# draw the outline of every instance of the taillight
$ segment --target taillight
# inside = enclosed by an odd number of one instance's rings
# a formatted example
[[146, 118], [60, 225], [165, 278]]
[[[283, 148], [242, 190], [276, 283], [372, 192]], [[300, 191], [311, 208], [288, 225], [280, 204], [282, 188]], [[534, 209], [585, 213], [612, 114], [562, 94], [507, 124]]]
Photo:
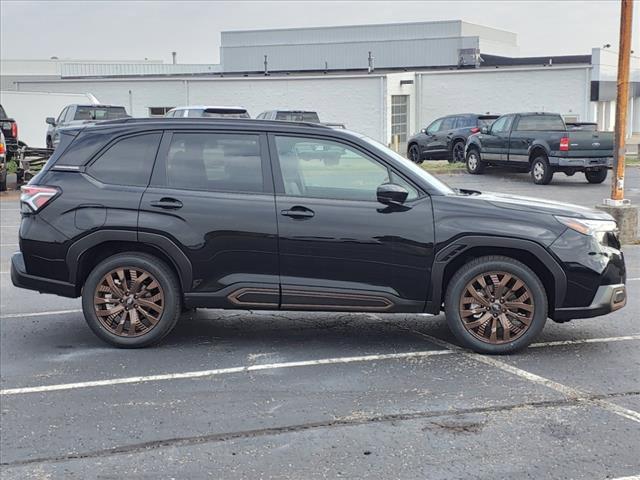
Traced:
[[13, 122], [11, 125], [11, 131], [12, 137], [17, 139], [18, 135], [18, 126], [16, 122]]
[[6, 152], [6, 148], [4, 143], [0, 143], [0, 155], [5, 154]]
[[21, 195], [20, 199], [21, 203], [29, 206], [34, 213], [40, 210], [46, 205], [56, 196], [61, 192], [57, 187], [33, 186], [26, 185], [21, 187]]
[[560, 151], [569, 151], [569, 138], [567, 137], [562, 137], [560, 140], [560, 148], [559, 146]]
[[477, 133], [481, 131], [481, 129], [477, 127], [472, 127], [474, 128], [471, 128], [470, 132], [473, 134]]

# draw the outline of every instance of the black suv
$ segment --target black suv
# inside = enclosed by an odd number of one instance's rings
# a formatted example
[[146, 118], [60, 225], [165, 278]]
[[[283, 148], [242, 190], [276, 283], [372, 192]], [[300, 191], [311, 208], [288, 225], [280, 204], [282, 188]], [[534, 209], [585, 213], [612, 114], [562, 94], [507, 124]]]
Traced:
[[490, 127], [494, 120], [498, 118], [498, 115], [465, 114], [459, 114], [438, 118], [418, 133], [409, 138], [407, 142], [407, 158], [416, 163], [420, 163], [424, 160], [441, 160], [445, 159], [451, 162], [465, 162], [465, 145], [469, 136], [479, 132], [484, 127]]
[[71, 297], [81, 296], [85, 317], [92, 330], [104, 340], [120, 347], [142, 347], [158, 341], [174, 327], [183, 309], [196, 307], [281, 310], [438, 313], [444, 308], [451, 329], [464, 344], [480, 352], [503, 353], [520, 349], [534, 340], [549, 317], [558, 322], [606, 314], [626, 304], [625, 267], [614, 221], [605, 213], [574, 206], [471, 191], [455, 191], [378, 142], [354, 133], [311, 124], [255, 120], [183, 119], [122, 119], [62, 130], [60, 145], [41, 172], [21, 191], [20, 251], [12, 256], [11, 277], [16, 286]]

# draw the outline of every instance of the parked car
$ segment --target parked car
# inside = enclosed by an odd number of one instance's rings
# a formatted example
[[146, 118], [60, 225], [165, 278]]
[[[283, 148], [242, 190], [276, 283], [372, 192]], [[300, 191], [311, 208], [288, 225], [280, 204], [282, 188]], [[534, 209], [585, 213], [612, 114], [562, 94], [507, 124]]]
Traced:
[[493, 123], [491, 127], [483, 127], [481, 133], [469, 137], [466, 147], [466, 159], [467, 171], [472, 174], [482, 174], [486, 166], [497, 165], [530, 172], [534, 183], [546, 185], [550, 183], [555, 172], [563, 172], [570, 176], [578, 172], [584, 172], [586, 178], [589, 183], [601, 183], [606, 179], [607, 173], [613, 162], [613, 133], [605, 132], [573, 130], [568, 131], [560, 114], [531, 112], [533, 113], [515, 113], [502, 116]]
[[7, 153], [5, 139], [3, 132], [0, 129], [0, 191], [6, 191], [7, 187]]
[[488, 127], [499, 115], [459, 114], [439, 118], [433, 121], [430, 125], [408, 139], [407, 144], [407, 158], [416, 163], [421, 163], [425, 160], [447, 160], [451, 162], [464, 162], [464, 148], [469, 135], [479, 132], [482, 127]]
[[57, 118], [51, 117], [46, 117], [46, 122], [49, 126], [46, 135], [46, 147], [51, 149], [56, 147], [59, 141], [59, 128], [94, 122], [124, 118], [128, 117], [125, 107], [121, 106], [107, 105], [97, 105], [93, 104], [83, 105], [73, 104], [64, 108]]
[[6, 153], [6, 161], [11, 161], [16, 154], [19, 147], [18, 132], [18, 125], [16, 121], [8, 116], [1, 104], [0, 106], [0, 129], [4, 137], [4, 142]]
[[[453, 189], [381, 144], [357, 133], [307, 123], [170, 118], [111, 121], [64, 130], [58, 147], [41, 172], [22, 189], [21, 204], [20, 250], [11, 257], [11, 279], [19, 287], [81, 299], [87, 325], [103, 340], [119, 347], [142, 347], [159, 341], [174, 327], [183, 308], [204, 307], [234, 309], [439, 313], [444, 308], [450, 328], [463, 344], [485, 354], [512, 352], [530, 344], [539, 334], [549, 316], [557, 322], [606, 314], [626, 305], [625, 267], [614, 220], [605, 212], [549, 201]], [[333, 162], [325, 162], [325, 153], [343, 152]]]
[[294, 110], [271, 110], [260, 113], [256, 118], [256, 119], [289, 121], [296, 122], [301, 122], [320, 123], [320, 119], [316, 111]]
[[244, 107], [223, 106], [186, 106], [184, 107], [177, 107], [170, 110], [165, 114], [165, 117], [172, 118], [226, 118], [250, 118], [250, 115]]

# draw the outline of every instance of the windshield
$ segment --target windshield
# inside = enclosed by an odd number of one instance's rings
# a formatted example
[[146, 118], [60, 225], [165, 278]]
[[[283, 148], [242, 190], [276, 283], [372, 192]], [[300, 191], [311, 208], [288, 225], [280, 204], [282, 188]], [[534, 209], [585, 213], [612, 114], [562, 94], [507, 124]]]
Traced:
[[428, 173], [419, 166], [379, 142], [363, 135], [355, 134], [360, 138], [367, 142], [371, 146], [382, 153], [392, 157], [399, 162], [400, 162], [414, 174], [430, 185], [435, 190], [443, 195], [455, 193], [453, 189], [432, 175]]
[[100, 107], [78, 106], [75, 115], [74, 120], [107, 120], [118, 119], [128, 117], [124, 107]]

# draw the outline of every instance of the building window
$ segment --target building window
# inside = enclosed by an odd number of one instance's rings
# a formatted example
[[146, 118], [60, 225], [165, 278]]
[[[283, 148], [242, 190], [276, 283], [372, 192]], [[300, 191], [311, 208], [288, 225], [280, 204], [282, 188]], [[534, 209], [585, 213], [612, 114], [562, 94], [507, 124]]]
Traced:
[[149, 107], [149, 117], [164, 117], [166, 113], [175, 107]]
[[407, 141], [409, 125], [409, 105], [408, 101], [409, 97], [408, 95], [392, 95], [391, 100], [391, 112], [392, 116], [391, 121], [391, 131], [392, 135], [398, 135], [398, 140], [401, 144]]

